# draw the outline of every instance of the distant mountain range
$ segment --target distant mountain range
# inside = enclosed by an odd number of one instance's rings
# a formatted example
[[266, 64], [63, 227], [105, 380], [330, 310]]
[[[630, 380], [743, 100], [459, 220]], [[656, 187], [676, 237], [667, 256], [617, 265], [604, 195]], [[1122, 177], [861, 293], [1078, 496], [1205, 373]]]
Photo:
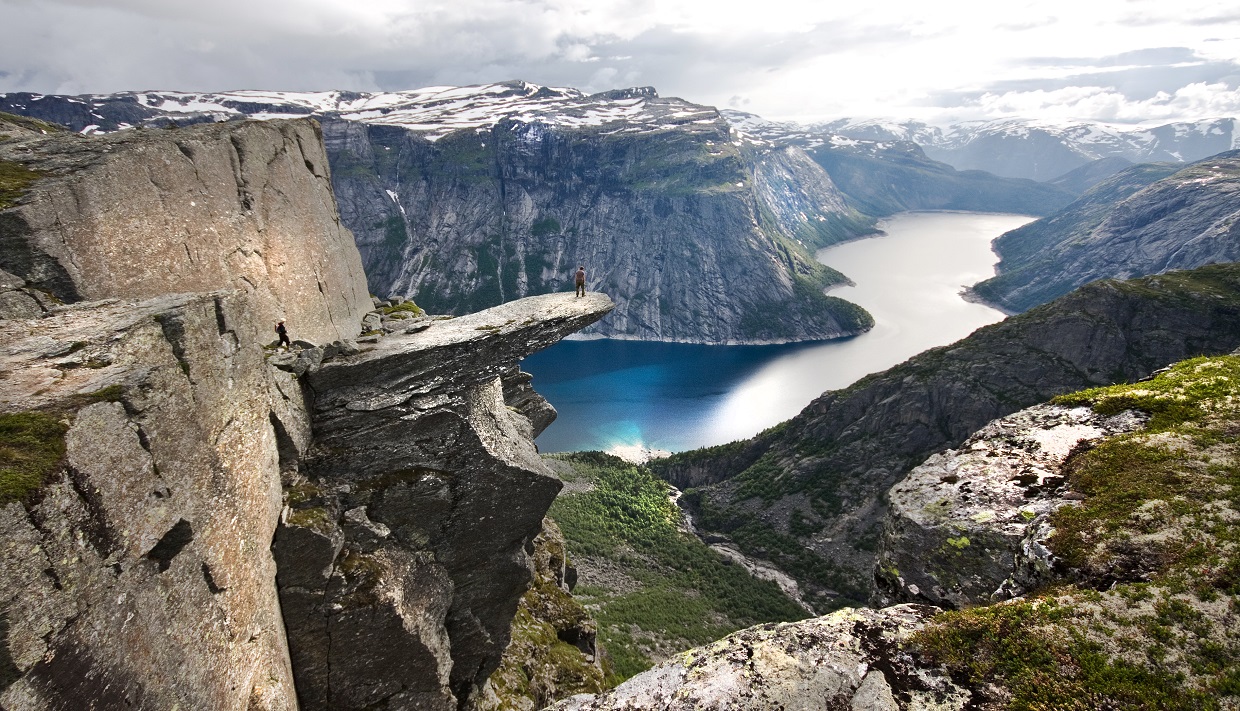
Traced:
[[983, 170], [999, 176], [1049, 181], [1101, 158], [1122, 158], [1134, 163], [1167, 161], [1190, 162], [1240, 147], [1240, 127], [1233, 117], [1167, 124], [1155, 127], [1131, 127], [1093, 122], [1060, 122], [1015, 118], [960, 123], [941, 128], [916, 121], [864, 119], [842, 119], [809, 125], [768, 121], [751, 114], [726, 110], [722, 112], [735, 127], [748, 134], [809, 149], [830, 145], [847, 145], [849, 141], [895, 142], [906, 141], [919, 145], [928, 157], [948, 164], [960, 170]]

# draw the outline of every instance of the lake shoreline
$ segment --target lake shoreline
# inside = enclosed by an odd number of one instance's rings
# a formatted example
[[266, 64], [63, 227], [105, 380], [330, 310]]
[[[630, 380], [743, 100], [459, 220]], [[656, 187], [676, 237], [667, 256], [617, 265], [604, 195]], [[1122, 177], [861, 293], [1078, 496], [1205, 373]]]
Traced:
[[843, 388], [864, 376], [891, 367], [927, 349], [960, 340], [978, 327], [1002, 320], [1006, 315], [991, 305], [975, 303], [963, 293], [970, 285], [993, 275], [997, 257], [991, 249], [992, 239], [1035, 218], [1027, 216], [938, 211], [902, 213], [882, 221], [883, 233], [819, 250], [818, 260], [848, 275], [856, 285], [832, 287], [831, 293], [865, 307], [875, 317], [874, 329], [859, 335], [835, 339], [764, 344], [707, 345], [617, 338], [568, 340], [527, 358], [521, 367], [534, 375], [533, 385], [561, 414], [537, 440], [540, 451], [681, 451], [744, 439], [795, 415], [823, 391]]

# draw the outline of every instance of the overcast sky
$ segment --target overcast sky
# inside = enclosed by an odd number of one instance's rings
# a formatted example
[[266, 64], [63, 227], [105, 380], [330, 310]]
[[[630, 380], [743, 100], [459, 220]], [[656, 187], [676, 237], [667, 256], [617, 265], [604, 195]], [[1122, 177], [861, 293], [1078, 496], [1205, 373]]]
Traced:
[[910, 117], [936, 121], [1015, 116], [1134, 122], [1240, 115], [1240, 3], [1199, 0], [940, 0], [936, 2], [733, 0], [0, 0], [0, 90], [76, 94], [148, 89], [206, 91], [236, 89], [393, 90], [517, 79], [590, 91], [650, 84], [663, 95], [753, 112], [772, 119], [812, 120], [848, 116]]

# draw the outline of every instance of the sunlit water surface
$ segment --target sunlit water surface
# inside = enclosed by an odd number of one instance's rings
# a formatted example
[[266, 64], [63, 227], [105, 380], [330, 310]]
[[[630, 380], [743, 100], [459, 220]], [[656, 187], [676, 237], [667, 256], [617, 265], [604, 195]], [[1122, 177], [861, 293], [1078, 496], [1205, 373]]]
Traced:
[[742, 439], [793, 416], [823, 391], [845, 387], [867, 374], [883, 370], [929, 348], [954, 342], [981, 326], [1002, 320], [1002, 312], [961, 298], [962, 288], [994, 275], [995, 256], [989, 247], [992, 239], [1033, 219], [1022, 215], [939, 212], [899, 214], [879, 224], [886, 234], [820, 250], [817, 259], [849, 276], [857, 286], [834, 288], [830, 293], [861, 305], [875, 317], [875, 328], [860, 336], [835, 341], [769, 346], [709, 346], [613, 340], [565, 341], [523, 360], [522, 368], [534, 375], [533, 387], [559, 410], [559, 418], [536, 440], [542, 452], [643, 448], [679, 451]]

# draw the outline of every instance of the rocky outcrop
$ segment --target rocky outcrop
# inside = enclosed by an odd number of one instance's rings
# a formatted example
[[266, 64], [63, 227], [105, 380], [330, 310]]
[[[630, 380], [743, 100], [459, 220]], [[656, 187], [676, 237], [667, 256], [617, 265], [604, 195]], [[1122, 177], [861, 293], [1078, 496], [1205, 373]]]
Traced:
[[360, 261], [348, 230], [341, 225], [331, 190], [329, 168], [317, 125], [304, 121], [277, 121], [198, 127], [175, 131], [130, 131], [93, 139], [70, 134], [0, 142], [0, 158], [39, 176], [16, 205], [0, 214], [0, 268], [64, 302], [110, 298], [143, 299], [167, 293], [238, 289], [248, 294], [259, 322], [286, 320], [294, 337], [321, 343], [357, 336], [361, 315], [371, 308]]
[[476, 704], [472, 707], [474, 711], [536, 711], [557, 700], [581, 693], [598, 693], [604, 689], [604, 672], [597, 643], [597, 624], [571, 593], [577, 579], [577, 570], [569, 564], [565, 539], [556, 523], [548, 517], [534, 542], [534, 582], [522, 598], [513, 622], [513, 634], [499, 667], [491, 676]]
[[1059, 213], [1003, 235], [994, 242], [1001, 259], [996, 276], [972, 287], [978, 296], [1010, 311], [1022, 311], [1055, 298], [1081, 285], [1102, 278], [1127, 278], [1240, 260], [1240, 151], [1226, 152], [1184, 168], [1177, 164], [1143, 164], [1125, 170], [1100, 184]]
[[[0, 701], [4, 709], [165, 708], [241, 709], [456, 708], [470, 702], [499, 660], [518, 601], [531, 580], [530, 544], [560, 483], [540, 462], [531, 437], [554, 416], [517, 367], [519, 359], [600, 318], [613, 307], [607, 296], [546, 295], [459, 319], [432, 320], [403, 298], [377, 304], [367, 295], [355, 246], [336, 218], [321, 143], [313, 122], [273, 122], [134, 132], [99, 139], [65, 136], [13, 139], [0, 146], [24, 180], [0, 215], [5, 316], [0, 322]], [[284, 317], [295, 340], [290, 352], [275, 352], [271, 322]]]
[[606, 694], [577, 696], [550, 707], [556, 711], [695, 711], [734, 709], [773, 711], [789, 709], [843, 709], [892, 711], [910, 709], [964, 709], [971, 694], [944, 675], [922, 667], [902, 646], [936, 609], [927, 606], [903, 605], [882, 610], [846, 609], [827, 616], [793, 623], [770, 624], [743, 630], [712, 644], [685, 652], [627, 681]]
[[886, 510], [881, 495], [933, 452], [957, 445], [990, 420], [1079, 388], [1140, 378], [1173, 361], [1197, 354], [1228, 352], [1240, 344], [1240, 266], [1218, 265], [1125, 282], [1098, 281], [1054, 302], [980, 330], [955, 344], [927, 351], [894, 368], [867, 377], [846, 389], [824, 393], [792, 420], [746, 442], [656, 460], [649, 465], [667, 481], [715, 481], [686, 492], [683, 500], [695, 507], [695, 519], [703, 530], [725, 532], [748, 553], [771, 561], [795, 577], [816, 608], [834, 590], [862, 603], [872, 593], [875, 552]]
[[242, 294], [168, 296], [140, 302], [105, 301], [57, 309], [45, 319], [0, 321], [0, 420], [4, 420], [4, 445], [11, 446], [16, 421], [37, 416], [61, 423], [64, 458], [21, 490], [11, 489], [13, 470], [4, 468], [5, 496], [0, 514], [0, 615], [5, 621], [0, 648], [9, 663], [0, 692], [0, 706], [14, 710], [134, 708], [294, 709], [296, 703], [269, 546], [281, 507], [276, 438], [269, 418], [297, 407], [281, 395], [296, 383], [265, 367], [257, 341], [267, 335]]
[[965, 440], [958, 448], [933, 455], [887, 492], [888, 514], [876, 569], [880, 601], [920, 602], [956, 608], [1024, 595], [1054, 580], [1052, 555], [1047, 542], [1053, 530], [1048, 516], [1061, 506], [1084, 497], [1069, 489], [1064, 464], [1071, 455], [1088, 447], [1092, 441], [1139, 429], [1149, 416], [1129, 410], [1114, 416], [1101, 416], [1087, 408], [1038, 405], [994, 421]]
[[273, 545], [292, 661], [302, 708], [360, 709], [381, 703], [394, 707], [454, 709], [475, 696], [499, 663], [518, 604], [533, 578], [528, 551], [561, 484], [542, 462], [532, 442], [534, 424], [504, 402], [503, 378], [519, 360], [602, 317], [613, 307], [607, 296], [558, 294], [529, 298], [459, 318], [438, 321], [414, 333], [388, 335], [369, 350], [323, 363], [304, 377], [312, 402], [313, 444], [284, 451], [288, 505]]

